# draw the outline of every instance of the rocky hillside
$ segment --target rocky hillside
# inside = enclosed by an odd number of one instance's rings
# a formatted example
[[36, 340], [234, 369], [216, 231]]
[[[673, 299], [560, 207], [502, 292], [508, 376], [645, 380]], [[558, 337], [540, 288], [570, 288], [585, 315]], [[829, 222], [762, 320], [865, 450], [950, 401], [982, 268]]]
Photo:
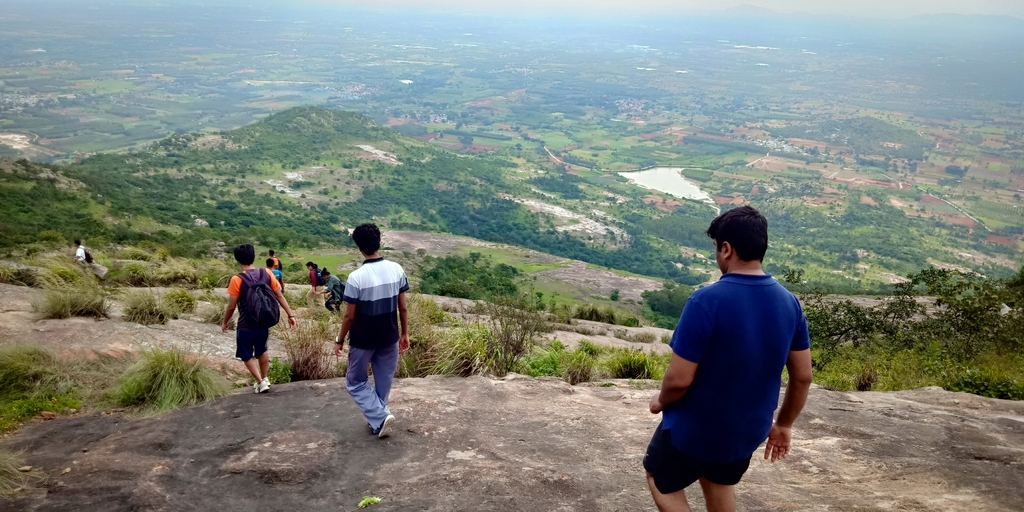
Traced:
[[[641, 468], [642, 453], [659, 419], [646, 411], [650, 385], [620, 381], [611, 386], [577, 385], [511, 375], [503, 380], [440, 378], [398, 380], [391, 403], [400, 422], [395, 436], [383, 441], [371, 436], [340, 380], [292, 383], [275, 387], [269, 395], [235, 394], [206, 405], [152, 418], [135, 420], [104, 414], [49, 421], [27, 429], [4, 444], [28, 452], [28, 463], [47, 471], [49, 479], [3, 507], [13, 511], [80, 510], [353, 510], [364, 495], [382, 497], [375, 510], [497, 510], [622, 511], [653, 510]], [[1024, 405], [928, 388], [909, 392], [845, 394], [814, 388], [797, 429], [792, 456], [773, 465], [756, 458], [738, 492], [739, 510], [823, 510], [1010, 511], [1024, 508], [1019, 482], [1024, 481]], [[690, 500], [700, 506], [699, 491]]]

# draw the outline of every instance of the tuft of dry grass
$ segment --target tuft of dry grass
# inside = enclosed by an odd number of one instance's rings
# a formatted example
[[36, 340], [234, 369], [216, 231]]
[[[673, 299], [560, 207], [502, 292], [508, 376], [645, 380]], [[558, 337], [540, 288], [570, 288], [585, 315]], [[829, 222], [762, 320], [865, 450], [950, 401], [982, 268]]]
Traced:
[[102, 318], [108, 317], [108, 306], [104, 293], [96, 284], [87, 281], [75, 284], [64, 284], [47, 289], [43, 297], [32, 302], [33, 310], [48, 319], [62, 319], [76, 316]]
[[145, 325], [166, 324], [168, 320], [176, 317], [175, 312], [170, 310], [167, 305], [161, 302], [151, 290], [127, 290], [120, 297], [124, 305], [123, 314], [124, 320]]

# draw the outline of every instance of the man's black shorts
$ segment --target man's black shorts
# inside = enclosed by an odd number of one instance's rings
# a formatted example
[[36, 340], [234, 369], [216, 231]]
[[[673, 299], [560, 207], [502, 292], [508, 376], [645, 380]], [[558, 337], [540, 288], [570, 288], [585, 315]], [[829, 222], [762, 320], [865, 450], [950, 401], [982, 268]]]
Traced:
[[713, 483], [721, 485], [736, 485], [748, 468], [751, 457], [727, 463], [716, 463], [694, 458], [679, 451], [672, 445], [670, 431], [663, 429], [660, 423], [649, 445], [643, 461], [644, 468], [653, 476], [656, 488], [663, 494], [670, 494], [686, 488], [702, 477]]
[[269, 329], [259, 329], [255, 330], [239, 329], [236, 332], [236, 357], [240, 359], [244, 362], [255, 357], [257, 358], [267, 351], [267, 342], [269, 335]]

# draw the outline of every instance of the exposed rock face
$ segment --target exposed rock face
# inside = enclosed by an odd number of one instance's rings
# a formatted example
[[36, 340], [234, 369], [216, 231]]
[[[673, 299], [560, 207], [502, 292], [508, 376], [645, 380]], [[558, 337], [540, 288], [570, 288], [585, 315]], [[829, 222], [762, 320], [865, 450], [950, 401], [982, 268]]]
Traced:
[[[580, 386], [513, 375], [503, 380], [443, 378], [397, 380], [390, 404], [399, 421], [393, 437], [382, 441], [373, 436], [339, 380], [276, 385], [269, 394], [238, 393], [206, 405], [139, 421], [108, 414], [62, 419], [34, 425], [6, 443], [28, 453], [28, 463], [51, 474], [45, 486], [3, 506], [5, 510], [354, 510], [363, 494], [384, 498], [373, 510], [574, 511], [623, 511], [654, 510], [641, 469], [642, 454], [659, 418], [646, 412], [650, 392], [619, 381], [615, 387]], [[738, 491], [739, 510], [894, 510], [945, 511], [1024, 510], [1024, 405], [933, 389], [893, 393], [838, 393], [815, 388], [796, 428], [794, 450], [788, 459], [771, 465], [756, 456]], [[703, 507], [697, 485], [689, 491], [692, 506]]]

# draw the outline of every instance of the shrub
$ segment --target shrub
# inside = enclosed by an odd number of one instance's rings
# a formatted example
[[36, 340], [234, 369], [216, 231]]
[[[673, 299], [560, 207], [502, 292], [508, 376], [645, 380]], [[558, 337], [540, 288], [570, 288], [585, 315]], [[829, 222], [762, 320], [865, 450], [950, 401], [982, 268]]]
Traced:
[[229, 278], [237, 273], [237, 269], [224, 261], [216, 259], [203, 260], [197, 267], [196, 272], [197, 286], [207, 290], [227, 285]]
[[117, 398], [120, 405], [153, 412], [202, 403], [227, 393], [231, 389], [226, 381], [205, 364], [203, 358], [189, 353], [179, 348], [153, 349], [143, 352], [141, 359], [127, 370], [118, 383]]
[[28, 486], [34, 481], [41, 480], [44, 476], [41, 471], [33, 469], [32, 471], [24, 472], [19, 469], [24, 466], [25, 462], [23, 454], [0, 448], [0, 497], [9, 498], [13, 497], [16, 493], [18, 489], [22, 489]]
[[460, 326], [447, 330], [435, 344], [427, 347], [427, 352], [424, 356], [424, 365], [427, 374], [458, 376], [466, 377], [482, 372], [486, 367], [486, 350], [492, 336], [491, 332], [482, 324], [471, 324], [466, 326]]
[[655, 356], [645, 353], [641, 350], [617, 349], [610, 353], [604, 363], [609, 374], [612, 378], [631, 379], [660, 379], [667, 364], [662, 366]]
[[108, 306], [102, 290], [95, 284], [86, 282], [75, 285], [63, 285], [53, 288], [47, 289], [43, 297], [33, 302], [33, 310], [48, 319], [62, 319], [76, 316], [102, 318], [108, 317]]
[[121, 295], [121, 300], [124, 304], [123, 317], [125, 321], [147, 325], [164, 324], [176, 315], [161, 302], [151, 290], [128, 290]]
[[606, 307], [602, 308], [589, 304], [579, 305], [573, 310], [572, 317], [578, 319], [593, 321], [610, 324], [616, 324], [616, 315], [613, 309]]
[[283, 361], [279, 358], [275, 357], [271, 359], [267, 377], [272, 384], [279, 384], [291, 382], [292, 367], [288, 361]]
[[336, 333], [331, 333], [330, 312], [322, 311], [327, 314], [327, 319], [305, 317], [298, 320], [297, 328], [291, 329], [285, 327], [283, 321], [275, 331], [282, 339], [292, 368], [291, 377], [293, 381], [326, 379], [335, 377], [336, 357], [333, 350]]
[[486, 307], [489, 314], [489, 325], [492, 336], [487, 338], [486, 359], [490, 370], [497, 376], [503, 376], [514, 369], [522, 357], [529, 353], [538, 334], [550, 330], [548, 323], [542, 314], [532, 309], [524, 297], [500, 297], [493, 303], [489, 303]]
[[668, 344], [670, 344], [672, 338], [672, 334], [665, 334], [660, 337], [660, 339], [661, 343]]
[[175, 316], [185, 313], [194, 313], [197, 307], [198, 301], [189, 291], [179, 288], [168, 291], [161, 297], [166, 309], [176, 312]]

